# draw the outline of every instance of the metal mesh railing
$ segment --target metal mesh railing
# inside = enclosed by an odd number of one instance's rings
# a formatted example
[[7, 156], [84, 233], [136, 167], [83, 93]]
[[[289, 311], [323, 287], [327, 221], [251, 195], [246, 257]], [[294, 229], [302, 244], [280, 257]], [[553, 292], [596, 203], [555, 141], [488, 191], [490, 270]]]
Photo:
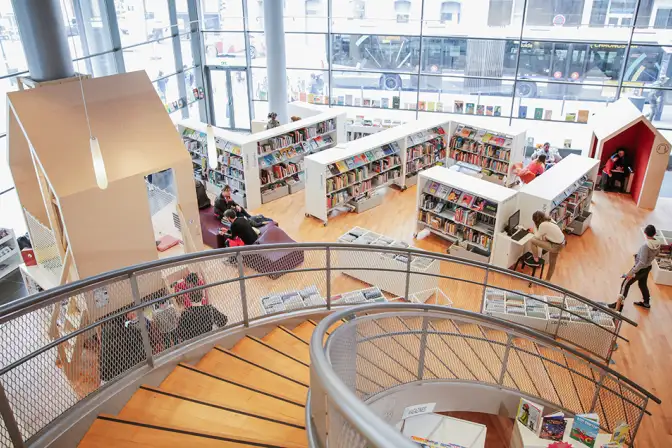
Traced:
[[[7, 342], [0, 349], [0, 381], [7, 399], [5, 424], [9, 434], [28, 441], [82, 401], [142, 366], [149, 365], [178, 348], [225, 329], [246, 326], [260, 319], [301, 310], [321, 310], [380, 301], [424, 301], [476, 311], [483, 310], [489, 291], [515, 292], [523, 297], [543, 302], [547, 308], [545, 326], [552, 322], [547, 309], [554, 308], [567, 315], [579, 314], [576, 322], [587, 328], [581, 338], [544, 327], [542, 331], [574, 344], [582, 352], [603, 360], [608, 359], [622, 323], [632, 323], [614, 312], [566, 290], [514, 272], [445, 255], [406, 248], [392, 248], [339, 244], [306, 243], [223, 249], [180, 256], [135, 266], [56, 288], [0, 307], [0, 339]], [[359, 330], [373, 339], [360, 347], [362, 375], [354, 379], [351, 388], [362, 397], [410, 380], [416, 372], [421, 342], [415, 332], [423, 330], [416, 318], [389, 322], [370, 322]], [[501, 344], [480, 342], [452, 347], [441, 340], [458, 338], [438, 328], [428, 333], [428, 341], [443, 352], [427, 355], [427, 378], [466, 377], [495, 384], [498, 375], [487, 367], [502, 355]], [[603, 326], [571, 309], [569, 299], [604, 314], [614, 326]], [[372, 337], [395, 332], [393, 341], [401, 356], [382, 354], [384, 340]], [[447, 359], [475, 355], [486, 358], [483, 366], [449, 364]], [[562, 296], [558, 305], [541, 297]], [[518, 381], [518, 375], [506, 374], [505, 381]], [[527, 318], [531, 327], [544, 319]], [[381, 356], [380, 364], [370, 362], [373, 356]], [[565, 383], [560, 395], [572, 390]], [[556, 365], [545, 360], [548, 370]], [[459, 327], [462, 333], [472, 329]]]
[[[315, 406], [311, 414], [317, 428], [323, 427], [319, 420], [329, 419], [329, 430], [315, 433], [323, 447], [343, 439], [358, 440], [357, 446], [384, 447], [367, 437], [357, 422], [368, 421], [367, 425], [375, 425], [388, 444], [394, 439], [394, 446], [403, 446], [403, 439], [396, 439], [389, 415], [371, 411], [362, 402], [373, 399], [379, 394], [405, 385], [440, 381], [473, 383], [511, 391], [571, 415], [597, 413], [601, 430], [611, 433], [622, 422], [628, 423], [629, 429], [626, 445], [633, 446], [636, 434], [650, 399], [661, 402], [638, 386], [582, 353], [538, 332], [481, 314], [431, 305], [405, 304], [368, 305], [340, 312], [325, 319], [314, 332], [311, 347], [312, 368], [317, 370], [311, 385], [311, 401], [326, 401], [327, 415]], [[326, 330], [340, 319], [347, 320], [331, 333], [325, 349], [320, 343]], [[387, 400], [400, 409], [387, 410], [388, 414], [401, 415], [404, 406], [392, 398]], [[360, 400], [355, 409], [343, 403], [351, 393]]]
[[53, 231], [34, 217], [24, 208], [23, 210], [27, 225], [29, 229], [31, 237], [31, 242], [37, 263], [42, 267], [46, 269], [57, 277], [60, 276], [63, 267], [61, 258], [56, 245], [56, 240]]

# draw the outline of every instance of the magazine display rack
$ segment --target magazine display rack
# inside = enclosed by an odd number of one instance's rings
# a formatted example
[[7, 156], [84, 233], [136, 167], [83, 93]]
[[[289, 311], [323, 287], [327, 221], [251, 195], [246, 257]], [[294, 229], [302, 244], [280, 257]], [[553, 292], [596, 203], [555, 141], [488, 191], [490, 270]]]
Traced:
[[417, 194], [417, 214], [418, 218], [416, 232], [426, 228], [436, 235], [447, 240], [465, 250], [477, 254], [486, 262], [498, 259], [494, 255], [498, 249], [498, 241], [508, 218], [516, 209], [516, 191], [470, 176], [441, 167], [435, 167], [420, 173]]
[[435, 119], [409, 122], [336, 147], [305, 158], [306, 181], [306, 216], [312, 216], [321, 220], [326, 224], [330, 213], [339, 208], [356, 209], [358, 203], [371, 199], [378, 190], [394, 184], [404, 190], [406, 186], [407, 160], [408, 155], [417, 154], [417, 158], [411, 162], [415, 164], [415, 170], [409, 173], [414, 175], [419, 171], [437, 163], [443, 163], [445, 154], [445, 135], [449, 125], [444, 118], [436, 117]]
[[326, 304], [324, 297], [322, 297], [316, 285], [312, 285], [300, 290], [288, 291], [271, 294], [260, 299], [260, 304], [265, 315], [289, 311], [316, 306], [320, 306]]
[[[666, 230], [658, 230], [656, 237], [657, 240], [661, 242], [661, 247], [660, 252], [652, 264], [652, 276], [655, 283], [665, 285], [672, 286], [672, 231]], [[645, 239], [644, 230], [642, 227], [642, 234]]]
[[359, 290], [352, 291], [341, 294], [332, 295], [332, 305], [346, 305], [381, 302], [386, 302], [387, 300], [380, 289], [376, 286]]
[[519, 192], [520, 224], [525, 228], [533, 227], [532, 216], [534, 212], [539, 210], [548, 213], [563, 229], [574, 228], [575, 220], [580, 219], [582, 228], [574, 233], [583, 233], [590, 223], [590, 210], [591, 200], [598, 173], [598, 161], [596, 160], [572, 154], [565, 158], [542, 175], [522, 187]]
[[514, 133], [483, 128], [459, 122], [451, 122], [449, 148], [449, 157], [453, 163], [460, 162], [465, 162], [475, 166], [480, 167], [483, 179], [503, 185], [509, 185], [514, 182], [513, 167], [515, 163], [523, 162], [526, 132]]
[[262, 204], [302, 190], [305, 186], [304, 159], [306, 155], [316, 153], [335, 146], [346, 141], [345, 132], [345, 113], [331, 110], [282, 126], [249, 135], [240, 134], [213, 127], [218, 155], [218, 167], [214, 170], [208, 169], [207, 154], [207, 125], [194, 120], [184, 120], [178, 123], [178, 127], [187, 148], [192, 156], [195, 176], [200, 179], [206, 173], [208, 190], [217, 195], [224, 185], [232, 187], [234, 200], [250, 209], [258, 208]]
[[19, 247], [13, 230], [8, 228], [0, 228], [0, 279], [11, 273], [19, 267], [23, 262], [20, 249]]
[[[530, 327], [552, 335], [556, 334], [560, 337], [574, 341], [582, 341], [581, 345], [598, 353], [608, 352], [613, 341], [610, 333], [602, 332], [597, 335], [592, 324], [585, 322], [582, 317], [612, 331], [616, 330], [613, 319], [608, 315], [593, 309], [583, 303], [568, 297], [564, 303], [562, 297], [539, 295], [533, 295], [537, 300], [530, 299], [519, 293], [487, 288], [481, 313]], [[575, 315], [566, 312], [562, 313], [562, 308], [569, 310]]]
[[[376, 259], [374, 253], [370, 253], [366, 261], [370, 267], [375, 267], [375, 270], [343, 270], [342, 273], [367, 283], [378, 285], [382, 290], [393, 294], [399, 297], [405, 297], [406, 277], [398, 272], [388, 272], [380, 271], [387, 269], [399, 271], [406, 271], [408, 260], [405, 254], [396, 255], [379, 253]], [[411, 246], [407, 243], [387, 237], [360, 227], [355, 227], [338, 238], [338, 242], [358, 244], [366, 244], [380, 246], [406, 248]], [[420, 293], [431, 289], [438, 288], [438, 277], [427, 275], [410, 275], [409, 295], [416, 293], [423, 297]], [[430, 258], [418, 257], [412, 257], [410, 265], [411, 272], [419, 272], [439, 275], [440, 271], [440, 263]], [[361, 253], [338, 250], [338, 266], [349, 267], [347, 266], [357, 267], [362, 265]]]

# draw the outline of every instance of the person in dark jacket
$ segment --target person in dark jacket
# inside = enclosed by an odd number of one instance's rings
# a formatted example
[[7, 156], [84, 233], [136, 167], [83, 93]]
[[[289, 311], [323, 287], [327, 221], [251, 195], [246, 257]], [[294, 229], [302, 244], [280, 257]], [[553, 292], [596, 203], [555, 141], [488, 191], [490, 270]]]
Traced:
[[227, 184], [222, 190], [220, 194], [217, 198], [215, 202], [214, 208], [214, 212], [216, 217], [221, 220], [224, 216], [224, 212], [230, 209], [234, 210], [237, 216], [246, 218], [250, 218], [249, 213], [242, 207], [235, 202], [231, 196], [231, 189]]
[[195, 179], [195, 184], [197, 199], [198, 206], [199, 210], [207, 209], [212, 205], [210, 200], [207, 194], [206, 188], [202, 181]]
[[198, 303], [192, 303], [192, 305], [184, 310], [181, 315], [179, 321], [176, 331], [177, 336], [181, 342], [192, 340], [203, 334], [205, 334], [213, 330], [215, 325], [220, 328], [225, 327], [228, 321], [228, 317], [211, 305], [205, 305]]
[[238, 237], [243, 241], [245, 245], [251, 245], [255, 243], [258, 238], [258, 235], [250, 223], [246, 218], [236, 216], [236, 211], [230, 209], [225, 212], [224, 216], [231, 224], [228, 234], [231, 239]]
[[635, 264], [631, 270], [626, 274], [621, 287], [621, 293], [618, 297], [618, 301], [607, 306], [618, 311], [622, 311], [624, 299], [626, 299], [631, 285], [637, 282], [643, 298], [642, 302], [636, 302], [635, 305], [648, 309], [650, 308], [650, 294], [647, 283], [648, 276], [652, 268], [652, 264], [656, 257], [660, 253], [661, 242], [655, 238], [657, 231], [653, 225], [647, 225], [644, 231], [646, 238], [645, 244], [641, 246], [637, 254], [635, 254]]

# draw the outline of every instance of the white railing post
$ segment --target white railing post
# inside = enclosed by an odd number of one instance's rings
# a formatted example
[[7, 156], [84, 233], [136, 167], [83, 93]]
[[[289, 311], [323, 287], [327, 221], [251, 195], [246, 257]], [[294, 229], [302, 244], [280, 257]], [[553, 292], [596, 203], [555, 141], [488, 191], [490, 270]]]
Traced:
[[[147, 320], [144, 312], [144, 308], [139, 308], [136, 312], [137, 318], [147, 362], [150, 368], [154, 368], [153, 352], [147, 328]], [[137, 278], [134, 274], [130, 274], [129, 277], [134, 303], [137, 306], [141, 305], [141, 299], [137, 282]]]
[[0, 382], [0, 415], [4, 421], [6, 429], [14, 447], [15, 448], [23, 448], [25, 445], [22, 436], [11, 407], [4, 388]]
[[512, 346], [513, 335], [508, 335], [507, 342], [504, 354], [502, 360], [502, 367], [498, 381], [498, 384], [502, 385], [504, 380], [505, 375], [507, 370], [509, 354]]
[[418, 370], [417, 375], [418, 381], [422, 379], [424, 374], [425, 360], [425, 356], [427, 341], [427, 333], [429, 318], [425, 316], [423, 318], [422, 329], [422, 333], [420, 343], [420, 347], [418, 363]]
[[331, 252], [330, 247], [326, 246], [326, 270], [327, 280], [326, 285], [327, 305], [327, 309], [331, 311]]
[[249, 317], [248, 304], [246, 292], [246, 288], [244, 272], [243, 259], [241, 252], [238, 252], [236, 256], [238, 268], [239, 278], [239, 282], [241, 298], [241, 303], [243, 314], [243, 323], [245, 327], [249, 327]]

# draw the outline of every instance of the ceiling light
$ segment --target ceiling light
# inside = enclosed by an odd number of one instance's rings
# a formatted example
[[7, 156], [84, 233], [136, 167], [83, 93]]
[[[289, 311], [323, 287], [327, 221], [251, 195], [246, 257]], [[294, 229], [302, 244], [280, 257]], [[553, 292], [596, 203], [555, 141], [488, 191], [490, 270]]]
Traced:
[[214, 128], [209, 123], [207, 126], [207, 154], [209, 169], [216, 170], [218, 166], [217, 153], [216, 143], [214, 133]]

